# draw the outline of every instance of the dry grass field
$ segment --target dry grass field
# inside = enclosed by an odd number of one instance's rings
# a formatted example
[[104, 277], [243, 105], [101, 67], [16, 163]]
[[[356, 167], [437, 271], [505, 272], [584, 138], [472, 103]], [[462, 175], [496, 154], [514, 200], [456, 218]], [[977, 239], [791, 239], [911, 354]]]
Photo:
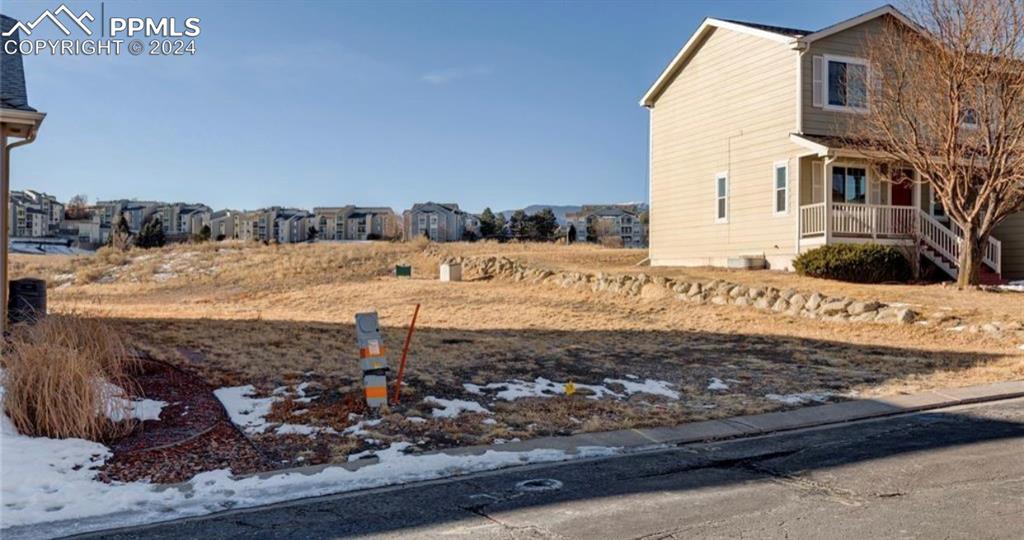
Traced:
[[[423, 304], [409, 360], [404, 404], [363, 436], [377, 444], [406, 439], [425, 447], [480, 443], [553, 434], [667, 424], [767, 411], [802, 404], [1024, 378], [1024, 350], [1003, 335], [949, 331], [935, 326], [823, 322], [739, 307], [684, 304], [669, 298], [633, 298], [555, 286], [475, 278], [454, 284], [436, 280], [440, 256], [504, 255], [537, 267], [714, 279], [788, 287], [913, 305], [922, 313], [951, 308], [971, 321], [1024, 321], [1024, 294], [956, 291], [942, 286], [871, 286], [826, 282], [783, 273], [638, 267], [644, 252], [579, 246], [477, 243], [435, 246], [413, 243], [262, 245], [227, 242], [121, 253], [104, 251], [93, 257], [13, 256], [14, 276], [41, 276], [50, 280], [50, 310], [101, 318], [128, 332], [137, 346], [156, 357], [199, 371], [214, 387], [253, 384], [261, 395], [305, 382], [318, 398], [300, 406], [290, 398], [275, 403], [272, 418], [343, 430], [354, 422], [347, 412], [359, 375], [353, 325], [355, 312], [378, 310], [390, 350], [398, 352], [415, 303]], [[281, 454], [281, 462], [337, 460], [368, 446], [365, 440], [337, 436], [326, 446], [289, 434], [294, 446]], [[474, 401], [488, 410], [439, 417], [427, 396]], [[536, 391], [538, 377], [552, 381], [556, 396], [506, 400], [498, 393], [520, 385]], [[394, 264], [412, 264], [413, 279], [393, 278]], [[580, 388], [570, 397], [560, 391], [567, 380]]]

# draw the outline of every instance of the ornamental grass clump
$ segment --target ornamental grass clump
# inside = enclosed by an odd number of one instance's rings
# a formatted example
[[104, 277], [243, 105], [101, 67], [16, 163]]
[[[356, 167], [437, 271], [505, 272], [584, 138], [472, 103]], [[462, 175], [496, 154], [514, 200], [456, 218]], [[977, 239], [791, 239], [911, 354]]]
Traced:
[[104, 441], [124, 434], [132, 428], [131, 422], [113, 422], [109, 418], [131, 418], [129, 396], [134, 395], [136, 386], [129, 375], [138, 365], [121, 336], [109, 326], [98, 321], [70, 315], [49, 315], [33, 325], [19, 325], [12, 329], [10, 340], [3, 346], [2, 365], [3, 411], [21, 434], [53, 438], [80, 438], [97, 441]]

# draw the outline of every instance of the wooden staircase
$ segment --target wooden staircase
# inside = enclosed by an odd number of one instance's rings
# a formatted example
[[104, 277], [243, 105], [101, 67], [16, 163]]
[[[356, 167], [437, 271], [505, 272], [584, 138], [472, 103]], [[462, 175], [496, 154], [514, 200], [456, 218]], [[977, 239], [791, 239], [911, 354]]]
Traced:
[[[954, 279], [958, 279], [960, 246], [962, 242], [962, 231], [955, 223], [948, 227], [923, 211], [919, 210], [918, 221], [918, 230], [920, 234], [919, 250], [922, 255]], [[991, 285], [1003, 284], [1007, 282], [1001, 275], [1001, 244], [996, 238], [989, 238], [985, 251], [982, 265], [979, 271], [979, 278], [982, 284]]]

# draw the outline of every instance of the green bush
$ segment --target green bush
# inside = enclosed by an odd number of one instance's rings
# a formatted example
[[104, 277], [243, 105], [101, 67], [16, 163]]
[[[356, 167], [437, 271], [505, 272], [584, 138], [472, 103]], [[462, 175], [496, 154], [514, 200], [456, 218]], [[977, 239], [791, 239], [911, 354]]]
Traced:
[[912, 275], [910, 264], [900, 250], [895, 247], [869, 244], [837, 244], [823, 246], [804, 253], [797, 257], [794, 262], [794, 268], [799, 275], [861, 283], [901, 282], [909, 281]]

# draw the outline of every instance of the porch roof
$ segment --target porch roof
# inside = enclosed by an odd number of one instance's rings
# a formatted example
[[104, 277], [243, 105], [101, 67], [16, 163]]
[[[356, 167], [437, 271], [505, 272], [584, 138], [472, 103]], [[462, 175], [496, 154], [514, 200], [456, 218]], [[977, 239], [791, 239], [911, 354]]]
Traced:
[[809, 150], [820, 157], [833, 156], [860, 157], [865, 158], [885, 156], [877, 149], [879, 145], [878, 141], [864, 138], [856, 138], [804, 133], [790, 133], [790, 140], [796, 144]]

